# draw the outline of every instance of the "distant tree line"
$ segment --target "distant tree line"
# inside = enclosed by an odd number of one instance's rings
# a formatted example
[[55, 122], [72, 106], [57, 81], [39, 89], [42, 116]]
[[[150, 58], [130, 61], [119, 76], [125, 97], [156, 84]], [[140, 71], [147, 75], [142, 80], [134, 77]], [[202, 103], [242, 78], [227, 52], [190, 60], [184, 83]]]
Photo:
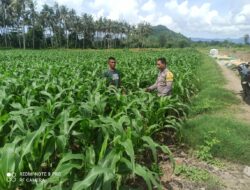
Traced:
[[150, 45], [146, 39], [150, 34], [152, 30], [150, 24], [143, 22], [136, 25], [131, 25], [124, 21], [123, 22], [115, 21], [102, 17], [97, 20], [94, 20], [93, 16], [88, 14], [77, 15], [75, 9], [69, 9], [63, 5], [59, 5], [56, 3], [52, 6], [44, 4], [41, 11], [37, 11], [35, 0], [0, 0], [0, 47], [11, 48], [61, 48], [100, 48], [141, 47], [148, 47]]
[[224, 47], [228, 48], [233, 47], [248, 47], [250, 43], [249, 42], [249, 38], [246, 38], [246, 34], [243, 39], [244, 40], [244, 44], [243, 42], [239, 43], [235, 43], [228, 40], [220, 41], [213, 40], [211, 41], [198, 41], [192, 42], [192, 47], [211, 47], [209, 46], [218, 47]]
[[250, 38], [249, 34], [245, 34], [243, 37], [238, 39], [238, 42], [232, 42], [228, 40], [220, 41], [215, 40], [207, 41], [198, 41], [192, 42], [192, 45], [190, 46], [197, 47], [207, 47], [211, 46], [218, 47], [248, 47], [250, 44]]
[[211, 40], [213, 41], [197, 41], [192, 43], [192, 46], [197, 47], [207, 47], [211, 46], [218, 47], [229, 47], [236, 46], [240, 46], [240, 44], [236, 44], [227, 40], [221, 41]]

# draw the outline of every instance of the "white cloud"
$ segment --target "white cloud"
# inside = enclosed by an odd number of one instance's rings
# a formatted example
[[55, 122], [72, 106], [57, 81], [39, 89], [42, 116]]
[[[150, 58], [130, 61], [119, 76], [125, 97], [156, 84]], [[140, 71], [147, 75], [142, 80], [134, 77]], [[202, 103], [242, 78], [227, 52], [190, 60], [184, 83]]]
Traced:
[[168, 15], [160, 13], [152, 13], [154, 14], [150, 14], [146, 16], [139, 16], [139, 20], [140, 22], [145, 21], [152, 24], [153, 25], [163, 25], [172, 30], [176, 32], [180, 32], [180, 29], [177, 23], [175, 22], [174, 21], [172, 17]]
[[165, 7], [170, 10], [175, 11], [180, 14], [183, 15], [184, 15], [188, 14], [189, 10], [188, 5], [188, 1], [186, 0], [179, 4], [178, 5], [178, 1], [176, 0], [169, 0], [171, 1], [167, 1], [165, 4]]
[[[250, 5], [245, 5], [242, 9], [240, 13], [235, 16], [229, 11], [227, 15], [222, 15], [216, 10], [211, 8], [211, 3], [207, 2], [199, 5], [190, 5], [188, 0], [179, 3], [177, 0], [172, 0], [165, 3], [165, 7], [172, 13], [171, 16], [175, 15], [175, 21], [180, 27], [180, 31], [187, 35], [191, 36], [192, 34], [199, 33], [205, 33], [203, 32], [209, 33], [214, 36], [220, 35], [221, 36], [230, 36], [235, 37], [234, 33], [235, 34], [239, 34], [240, 30], [236, 23], [242, 24], [247, 22], [248, 18], [248, 14], [250, 16], [250, 9]], [[249, 18], [249, 22], [250, 21], [250, 17]]]
[[140, 22], [145, 21], [149, 23], [151, 23], [155, 22], [157, 16], [155, 15], [157, 14], [150, 14], [146, 16], [139, 16], [139, 20]]
[[197, 21], [200, 23], [211, 24], [212, 20], [217, 18], [216, 17], [218, 16], [218, 12], [215, 10], [211, 10], [210, 5], [211, 7], [210, 3], [205, 3], [200, 6], [195, 5], [191, 6], [189, 6], [189, 4], [187, 0], [186, 0], [179, 4], [177, 0], [172, 0], [169, 2], [165, 3], [165, 7], [171, 11], [173, 12], [173, 10], [182, 17], [182, 19], [189, 21]]
[[242, 11], [241, 12], [241, 13], [249, 16], [250, 14], [250, 4], [248, 4], [244, 6]]
[[235, 20], [236, 24], [241, 24], [246, 22], [246, 19], [245, 15], [239, 15], [241, 14], [235, 16]]
[[[231, 26], [215, 26], [213, 27], [209, 30], [208, 31], [220, 34], [221, 33], [223, 33], [225, 35], [229, 35], [233, 33], [237, 33], [239, 32], [239, 28], [233, 25]], [[233, 35], [232, 37], [234, 37]]]
[[241, 11], [242, 12], [240, 12], [235, 16], [234, 21], [238, 24], [250, 24], [250, 4], [245, 4], [247, 5], [244, 5]]
[[97, 15], [96, 13], [97, 18], [104, 17], [104, 11], [105, 13], [104, 9], [100, 9], [97, 13]]
[[158, 21], [158, 24], [169, 25], [173, 24], [173, 20], [170, 16], [166, 15], [161, 17], [160, 17]]
[[189, 11], [188, 6], [188, 1], [187, 0], [185, 1], [178, 6], [178, 10], [180, 14], [185, 15], [187, 15]]
[[40, 11], [41, 10], [43, 5], [45, 4], [49, 4], [48, 0], [45, 0], [41, 1], [35, 1], [35, 5], [38, 11]]
[[177, 32], [179, 31], [179, 28], [172, 18], [173, 17], [167, 16], [169, 15], [163, 15], [165, 16], [160, 16], [156, 22], [155, 23], [155, 24], [164, 25], [168, 27], [168, 28], [173, 30]]
[[154, 0], [149, 0], [144, 4], [143, 5], [141, 9], [144, 11], [154, 11], [156, 7], [156, 4]]
[[211, 6], [210, 3], [204, 3], [201, 7], [193, 6], [191, 7], [190, 12], [190, 16], [196, 19], [199, 19], [200, 21], [205, 23], [206, 24], [211, 25], [213, 21], [214, 21], [218, 18], [219, 18], [218, 12], [215, 10], [211, 10], [210, 7]]
[[36, 2], [38, 10], [41, 10], [43, 5], [46, 4], [50, 5], [48, 6], [52, 6], [56, 3], [58, 3], [60, 5], [64, 5], [68, 8], [70, 9], [74, 9], [78, 14], [81, 14], [84, 10], [85, 7], [84, 6], [85, 0], [73, 0], [75, 1], [71, 0], [43, 0], [41, 1], [37, 0]]
[[169, 0], [171, 1], [167, 1], [165, 4], [165, 7], [169, 9], [176, 9], [178, 7], [178, 3], [177, 0]]
[[138, 16], [139, 7], [138, 9], [139, 3], [135, 0], [128, 0], [124, 1], [110, 0], [107, 1], [103, 0], [95, 0], [92, 2], [90, 2], [90, 7], [93, 9], [91, 10], [100, 11], [100, 9], [104, 9], [105, 11], [105, 15], [107, 15], [107, 18], [114, 20], [125, 20], [129, 22], [136, 22], [136, 19]]

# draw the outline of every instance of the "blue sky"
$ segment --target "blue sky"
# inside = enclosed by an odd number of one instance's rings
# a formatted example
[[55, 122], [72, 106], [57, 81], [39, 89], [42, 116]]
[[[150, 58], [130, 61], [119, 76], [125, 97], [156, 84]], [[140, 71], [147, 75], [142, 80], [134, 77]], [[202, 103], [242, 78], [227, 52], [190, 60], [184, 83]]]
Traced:
[[241, 37], [245, 34], [250, 34], [250, 0], [207, 0], [203, 1], [195, 0], [126, 0], [122, 1], [116, 0], [41, 0], [37, 2], [37, 8], [40, 9], [42, 4], [46, 3], [52, 6], [56, 1], [61, 5], [66, 5], [67, 7], [75, 9], [79, 15], [82, 13], [88, 13], [93, 15], [95, 19], [99, 18], [100, 16], [104, 16], [113, 20], [125, 20], [131, 24], [135, 24], [143, 21], [147, 21], [153, 25], [163, 24], [175, 32], [179, 32], [189, 37], [216, 38], [236, 38]]

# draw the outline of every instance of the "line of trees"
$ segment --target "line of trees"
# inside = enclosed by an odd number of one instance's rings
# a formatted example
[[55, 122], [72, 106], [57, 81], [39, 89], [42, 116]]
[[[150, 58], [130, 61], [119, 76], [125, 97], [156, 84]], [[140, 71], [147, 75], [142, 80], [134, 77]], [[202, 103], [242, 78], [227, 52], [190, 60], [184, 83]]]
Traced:
[[37, 11], [36, 6], [36, 2], [33, 0], [0, 0], [0, 46], [7, 48], [43, 48], [108, 48], [131, 47], [145, 47], [146, 42], [145, 40], [151, 32], [151, 28], [150, 24], [144, 22], [136, 25], [131, 25], [126, 22], [113, 21], [109, 19], [102, 17], [97, 20], [94, 20], [93, 16], [88, 14], [77, 15], [75, 9], [69, 9], [63, 5], [60, 6], [56, 3], [52, 6], [44, 4], [41, 11]]

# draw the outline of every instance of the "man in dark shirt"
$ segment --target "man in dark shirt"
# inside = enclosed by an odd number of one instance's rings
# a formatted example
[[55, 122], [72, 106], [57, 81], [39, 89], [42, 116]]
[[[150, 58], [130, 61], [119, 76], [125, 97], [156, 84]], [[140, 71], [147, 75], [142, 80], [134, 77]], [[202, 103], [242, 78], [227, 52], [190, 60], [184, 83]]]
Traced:
[[114, 57], [109, 57], [108, 60], [108, 70], [104, 72], [104, 77], [106, 78], [108, 86], [109, 85], [113, 85], [117, 87], [120, 87], [121, 85], [121, 73], [115, 68], [116, 66], [116, 61]]

